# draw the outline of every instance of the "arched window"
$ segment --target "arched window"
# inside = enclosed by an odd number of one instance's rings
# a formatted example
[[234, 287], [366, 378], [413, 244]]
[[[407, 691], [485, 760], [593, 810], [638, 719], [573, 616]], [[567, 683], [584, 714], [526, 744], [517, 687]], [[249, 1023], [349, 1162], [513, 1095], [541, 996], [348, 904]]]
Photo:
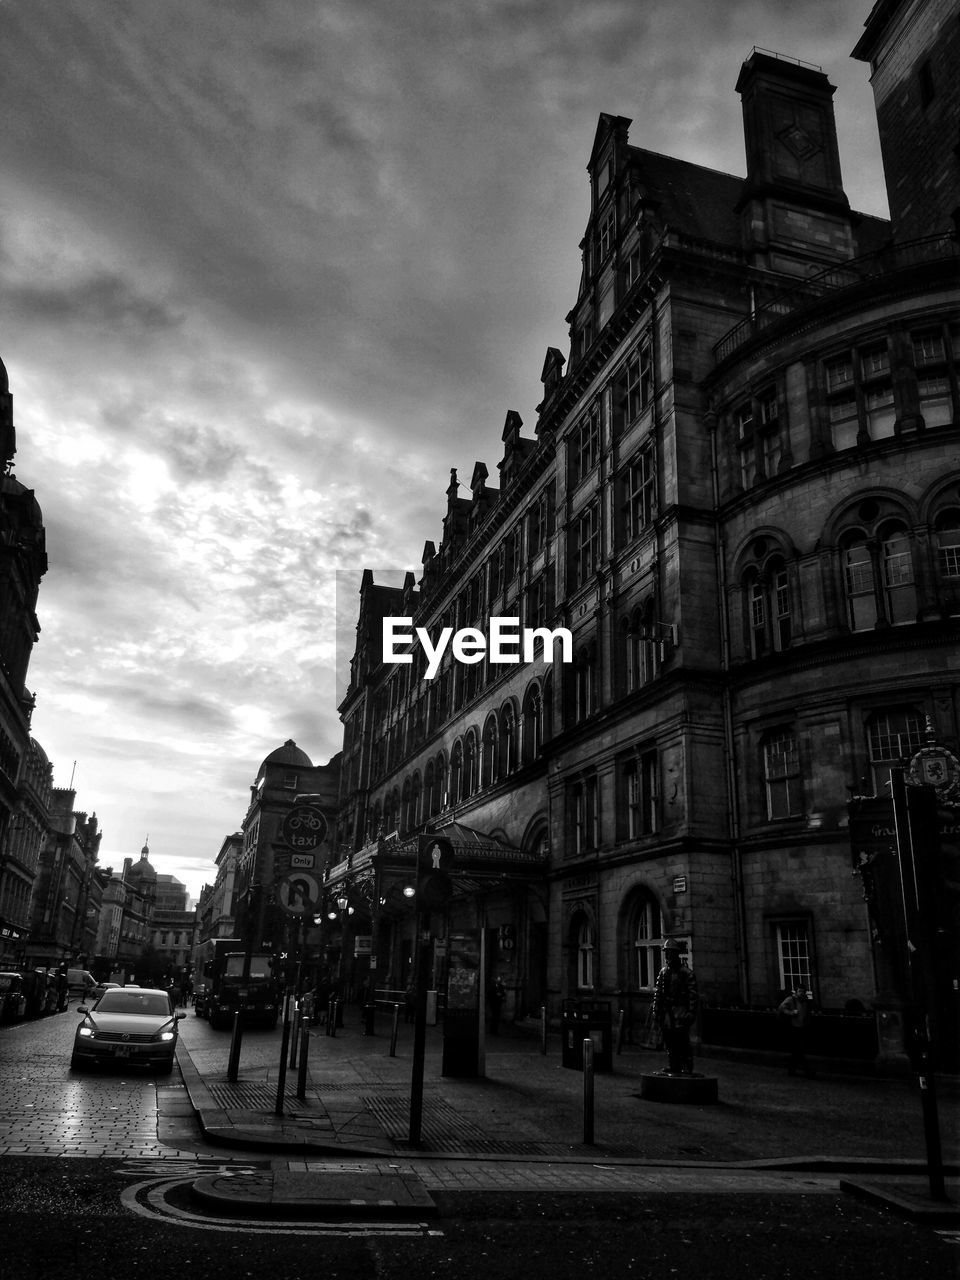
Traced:
[[499, 776], [499, 760], [497, 720], [492, 714], [486, 721], [483, 734], [480, 779], [480, 786], [487, 786], [496, 782]]
[[429, 761], [426, 767], [424, 776], [423, 809], [424, 819], [433, 816], [437, 811], [435, 804], [436, 800], [435, 787], [435, 768], [434, 761]]
[[400, 818], [400, 826], [402, 831], [407, 831], [412, 827], [411, 816], [411, 786], [410, 781], [408, 778], [404, 783], [403, 787]]
[[455, 744], [451, 756], [449, 794], [451, 805], [456, 805], [463, 797], [463, 743], [459, 739]]
[[478, 784], [478, 752], [476, 736], [473, 730], [469, 730], [464, 742], [463, 771], [463, 781], [462, 790], [464, 799], [469, 797], [476, 792]]
[[545, 679], [543, 688], [541, 716], [541, 734], [543, 743], [549, 740], [553, 737], [553, 676], [552, 671]]
[[899, 523], [893, 522], [880, 529], [880, 548], [882, 560], [882, 578], [884, 597], [884, 610], [887, 620], [895, 625], [916, 622], [918, 606], [913, 567], [911, 540], [907, 530]]
[[595, 982], [595, 932], [593, 926], [585, 917], [581, 917], [577, 931], [577, 964], [576, 981], [578, 989], [593, 989]]
[[524, 698], [522, 714], [522, 758], [524, 763], [529, 763], [539, 755], [542, 743], [542, 710], [543, 706], [539, 686], [535, 684], [529, 687]]
[[513, 705], [509, 703], [502, 708], [500, 720], [500, 769], [501, 775], [506, 775], [512, 772], [516, 767], [516, 720]]
[[939, 577], [950, 582], [951, 587], [955, 588], [960, 582], [960, 509], [948, 509], [938, 514], [935, 523], [935, 538], [937, 550], [937, 566]]
[[421, 778], [419, 772], [414, 775], [411, 786], [410, 807], [408, 818], [408, 829], [415, 828], [421, 823], [421, 797], [422, 789]]
[[772, 651], [779, 652], [789, 648], [792, 638], [792, 613], [789, 577], [784, 559], [778, 555], [767, 560], [764, 565], [751, 567], [744, 576], [743, 584], [746, 619], [747, 647], [752, 658], [759, 658]]
[[447, 794], [447, 769], [445, 757], [441, 751], [436, 758], [434, 795], [432, 813], [439, 813], [449, 802]]
[[662, 964], [663, 926], [660, 907], [653, 895], [646, 893], [638, 898], [634, 915], [632, 937], [634, 964], [632, 979], [639, 990], [653, 990]]
[[848, 621], [853, 631], [872, 629], [876, 626], [878, 615], [874, 560], [865, 534], [860, 531], [851, 531], [842, 541], [841, 550]]

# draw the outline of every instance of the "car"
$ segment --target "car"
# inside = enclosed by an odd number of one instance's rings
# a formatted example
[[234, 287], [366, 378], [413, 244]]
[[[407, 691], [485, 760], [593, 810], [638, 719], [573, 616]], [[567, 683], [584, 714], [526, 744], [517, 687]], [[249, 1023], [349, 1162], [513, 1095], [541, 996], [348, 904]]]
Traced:
[[86, 995], [85, 999], [95, 1003], [104, 993], [108, 989], [120, 988], [121, 984], [114, 982], [100, 982], [95, 985]]
[[67, 968], [67, 988], [70, 996], [76, 995], [85, 998], [89, 992], [96, 984], [96, 979], [93, 974], [82, 968]]
[[20, 973], [11, 971], [0, 972], [0, 1022], [10, 1022], [19, 1020], [25, 1017], [27, 1009], [27, 997], [23, 977]]
[[82, 1003], [77, 1011], [81, 1018], [76, 1030], [70, 1066], [75, 1071], [94, 1063], [119, 1063], [125, 1066], [142, 1066], [155, 1068], [163, 1074], [170, 1074], [174, 1065], [178, 1034], [177, 1022], [186, 1015], [181, 1010], [173, 1011], [167, 992], [134, 987], [108, 988], [92, 1008]]

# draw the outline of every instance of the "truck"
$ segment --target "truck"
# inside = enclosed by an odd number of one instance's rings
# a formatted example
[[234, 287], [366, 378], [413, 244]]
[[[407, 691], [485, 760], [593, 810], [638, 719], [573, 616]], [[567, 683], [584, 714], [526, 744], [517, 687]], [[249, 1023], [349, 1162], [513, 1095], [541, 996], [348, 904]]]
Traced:
[[227, 1029], [233, 1026], [234, 1015], [239, 1009], [244, 1025], [257, 1025], [273, 1028], [277, 1022], [280, 1008], [279, 985], [274, 969], [274, 959], [272, 954], [253, 952], [248, 959], [241, 939], [220, 939], [212, 941], [212, 954], [204, 965], [203, 1016], [207, 1017], [213, 1029]]

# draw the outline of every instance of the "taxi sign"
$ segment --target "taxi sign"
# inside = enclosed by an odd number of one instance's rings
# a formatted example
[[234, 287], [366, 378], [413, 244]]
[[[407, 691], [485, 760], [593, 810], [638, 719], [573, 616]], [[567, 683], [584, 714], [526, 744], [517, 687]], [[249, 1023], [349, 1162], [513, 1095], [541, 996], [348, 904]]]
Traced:
[[299, 804], [294, 806], [283, 818], [280, 828], [280, 837], [289, 848], [298, 853], [309, 852], [316, 849], [326, 838], [328, 823], [322, 810], [314, 805]]

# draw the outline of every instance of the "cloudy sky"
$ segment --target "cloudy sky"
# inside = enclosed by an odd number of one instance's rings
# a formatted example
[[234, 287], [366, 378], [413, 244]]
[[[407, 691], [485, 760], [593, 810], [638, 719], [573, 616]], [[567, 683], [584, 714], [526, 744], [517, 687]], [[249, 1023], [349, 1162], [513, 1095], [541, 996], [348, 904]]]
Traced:
[[64, 0], [0, 0], [0, 354], [9, 372], [19, 447], [15, 472], [36, 494], [44, 514], [50, 565], [38, 602], [42, 633], [27, 680], [38, 701], [32, 727], [64, 788], [74, 772], [78, 809], [97, 812], [104, 834], [100, 863], [117, 867], [149, 838], [153, 864], [199, 892], [225, 835], [239, 827], [261, 759], [291, 737], [319, 764], [339, 749], [334, 644], [334, 574], [353, 592], [362, 569], [418, 569], [424, 539], [438, 540], [450, 466], [467, 481], [478, 457], [494, 472], [506, 410], [517, 409], [532, 432], [546, 346], [569, 347], [564, 317], [575, 300], [587, 207], [586, 162], [601, 111], [632, 117], [631, 142], [737, 175], [745, 172], [737, 72], [754, 45], [822, 65], [834, 84], [846, 189], [854, 208], [886, 214], [868, 68], [849, 57], [871, 5], [843, 0]]

